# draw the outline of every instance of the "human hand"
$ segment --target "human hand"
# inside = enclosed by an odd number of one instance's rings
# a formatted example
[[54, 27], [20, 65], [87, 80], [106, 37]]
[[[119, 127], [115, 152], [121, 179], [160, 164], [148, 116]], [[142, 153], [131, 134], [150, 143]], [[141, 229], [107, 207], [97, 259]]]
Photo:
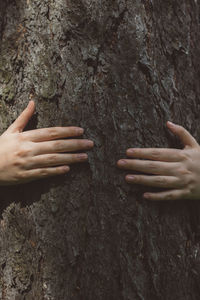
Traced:
[[[153, 174], [155, 175], [127, 175], [125, 179], [129, 184], [138, 184], [155, 187], [166, 188], [170, 190], [156, 193], [144, 193], [144, 198], [151, 200], [166, 200], [189, 199], [200, 199], [200, 147], [196, 140], [191, 135], [188, 131], [181, 126], [168, 122], [167, 121], [167, 126], [171, 131], [173, 133], [179, 137], [184, 145], [185, 146], [183, 150], [178, 149], [152, 148], [141, 149], [137, 148], [127, 149], [126, 155], [132, 159], [123, 159], [118, 161], [118, 166], [123, 169], [139, 171], [143, 173]], [[148, 159], [146, 160], [140, 160], [142, 159]]]
[[94, 145], [92, 141], [83, 139], [60, 139], [62, 138], [77, 137], [82, 135], [84, 131], [82, 128], [76, 127], [55, 127], [38, 129], [22, 132], [35, 111], [35, 102], [31, 100], [26, 108], [15, 121], [0, 137], [0, 185], [14, 185], [31, 181], [38, 179], [66, 173], [70, 170], [69, 165], [75, 163], [87, 161], [87, 154], [83, 153], [76, 153], [72, 154], [71, 152], [91, 149]]

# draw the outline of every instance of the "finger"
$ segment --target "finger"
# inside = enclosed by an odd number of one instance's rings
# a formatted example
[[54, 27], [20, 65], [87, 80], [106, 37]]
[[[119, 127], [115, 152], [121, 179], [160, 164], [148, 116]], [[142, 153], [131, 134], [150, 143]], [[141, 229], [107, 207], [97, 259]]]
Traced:
[[179, 125], [177, 125], [173, 123], [168, 121], [167, 123], [167, 127], [176, 135], [178, 136], [184, 145], [185, 146], [197, 147], [198, 145], [198, 144], [194, 137], [183, 127]]
[[189, 197], [189, 193], [185, 190], [181, 190], [177, 189], [179, 190], [174, 190], [166, 191], [158, 193], [145, 193], [143, 196], [145, 199], [158, 201], [171, 200], [187, 199]]
[[145, 160], [129, 159], [118, 160], [118, 167], [122, 168], [123, 169], [139, 171], [145, 173], [161, 175], [174, 175], [176, 172], [176, 170], [179, 165], [179, 163], [173, 162], [158, 162]]
[[35, 109], [35, 102], [31, 100], [28, 105], [25, 109], [14, 122], [10, 125], [6, 131], [7, 132], [11, 133], [18, 132], [22, 132], [25, 127], [30, 119], [34, 113]]
[[81, 154], [49, 154], [39, 155], [34, 157], [28, 161], [26, 166], [24, 167], [27, 169], [43, 168], [46, 167], [62, 165], [68, 165], [76, 163], [79, 163], [87, 161], [88, 157], [88, 155], [84, 153], [79, 153]]
[[44, 178], [59, 175], [61, 175], [69, 172], [70, 170], [69, 166], [61, 166], [57, 167], [41, 168], [38, 169], [28, 170], [24, 172], [19, 176], [19, 180], [23, 182], [30, 182], [28, 181]]
[[93, 142], [89, 140], [79, 139], [77, 139], [72, 140], [61, 140], [51, 141], [45, 142], [35, 143], [33, 147], [33, 151], [34, 155], [38, 155], [50, 153], [61, 152], [70, 152], [83, 150], [87, 150], [91, 149], [94, 145], [94, 143]]
[[66, 138], [75, 136], [79, 136], [83, 134], [84, 132], [84, 130], [82, 128], [78, 127], [52, 127], [50, 128], [44, 128], [27, 131], [23, 132], [22, 134], [25, 138], [26, 139], [30, 141], [37, 142], [46, 141], [61, 138]]
[[125, 178], [128, 183], [134, 184], [138, 184], [148, 186], [166, 188], [179, 188], [184, 186], [184, 185], [183, 181], [180, 181], [177, 177], [173, 176], [155, 176], [137, 175], [127, 175], [126, 178]]
[[176, 149], [158, 148], [129, 148], [126, 153], [128, 157], [138, 158], [155, 160], [164, 161], [175, 162], [180, 161], [182, 160], [181, 153], [182, 150]]

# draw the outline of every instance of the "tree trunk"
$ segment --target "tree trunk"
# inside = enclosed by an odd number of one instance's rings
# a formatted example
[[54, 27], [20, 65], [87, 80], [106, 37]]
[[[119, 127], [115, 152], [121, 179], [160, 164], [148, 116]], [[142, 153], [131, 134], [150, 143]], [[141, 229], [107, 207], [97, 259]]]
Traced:
[[170, 300], [198, 300], [200, 296], [200, 208], [198, 202], [187, 201], [160, 203], [148, 202], [142, 199], [142, 192], [155, 189], [129, 185], [123, 180], [126, 173], [116, 168], [116, 161], [125, 156], [125, 150], [129, 147], [182, 147], [179, 143], [166, 129], [165, 122], [170, 120], [183, 125], [198, 139], [200, 135], [200, 83], [200, 0], [173, 1], [143, 0], [42, 0], [2, 0], [0, 6], [0, 126], [2, 134], [22, 111], [30, 99], [35, 99], [37, 110], [26, 130], [44, 127], [73, 125], [85, 128], [85, 137], [95, 141], [95, 149], [89, 152], [89, 164], [73, 166], [69, 174], [16, 186], [0, 188], [1, 223], [0, 228], [0, 299], [5, 300]]

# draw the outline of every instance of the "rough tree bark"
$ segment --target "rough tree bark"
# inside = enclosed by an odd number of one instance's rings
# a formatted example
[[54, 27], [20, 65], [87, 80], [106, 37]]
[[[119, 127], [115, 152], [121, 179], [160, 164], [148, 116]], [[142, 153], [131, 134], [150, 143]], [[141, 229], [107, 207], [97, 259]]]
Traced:
[[127, 185], [124, 181], [124, 173], [116, 168], [116, 161], [125, 155], [126, 147], [178, 147], [182, 146], [166, 131], [165, 122], [171, 120], [184, 125], [195, 137], [200, 139], [200, 83], [200, 0], [194, 0], [134, 0], [42, 0], [2, 0], [0, 4], [0, 127], [2, 133], [16, 118], [32, 97], [36, 100], [37, 111], [26, 129], [54, 126], [76, 125], [85, 128], [85, 137], [95, 140], [95, 149], [89, 153], [89, 165], [73, 166], [69, 175], [34, 182], [21, 186], [0, 188], [1, 223], [0, 228], [0, 300], [22, 299], [76, 300], [197, 300], [200, 296], [200, 211], [198, 202], [183, 201], [174, 203], [152, 203], [142, 200], [142, 193], [150, 189]]

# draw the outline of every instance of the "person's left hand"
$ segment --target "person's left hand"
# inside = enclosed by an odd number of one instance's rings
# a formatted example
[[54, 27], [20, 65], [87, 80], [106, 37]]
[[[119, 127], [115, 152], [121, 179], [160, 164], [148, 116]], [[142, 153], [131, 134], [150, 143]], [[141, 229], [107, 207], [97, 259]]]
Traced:
[[143, 197], [150, 200], [165, 200], [188, 199], [200, 199], [200, 147], [196, 140], [191, 135], [188, 131], [181, 126], [168, 122], [167, 121], [167, 126], [173, 133], [179, 137], [185, 146], [183, 150], [179, 149], [155, 148], [148, 148], [144, 149], [140, 148], [128, 149], [126, 155], [132, 159], [122, 159], [117, 162], [118, 166], [123, 169], [142, 172], [143, 173], [154, 174], [152, 175], [126, 175], [126, 181], [131, 184], [139, 184], [149, 186], [170, 189], [162, 192], [152, 193], [145, 193]]

